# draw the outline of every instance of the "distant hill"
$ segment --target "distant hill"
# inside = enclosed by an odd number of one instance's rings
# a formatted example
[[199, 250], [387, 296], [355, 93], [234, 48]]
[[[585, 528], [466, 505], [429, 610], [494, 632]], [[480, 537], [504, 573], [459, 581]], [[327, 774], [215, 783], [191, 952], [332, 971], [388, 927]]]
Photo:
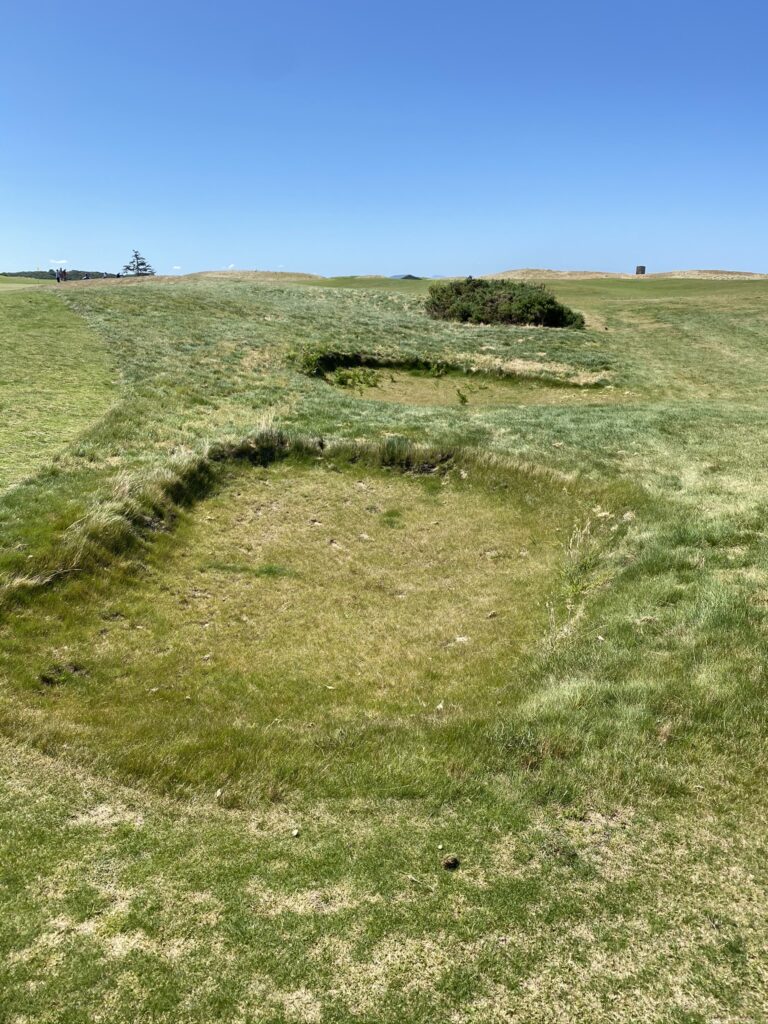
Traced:
[[627, 279], [664, 279], [668, 278], [721, 280], [766, 279], [768, 275], [744, 271], [714, 270], [685, 270], [637, 275], [630, 273], [591, 271], [568, 271], [525, 268], [478, 276], [492, 279], [545, 280]]

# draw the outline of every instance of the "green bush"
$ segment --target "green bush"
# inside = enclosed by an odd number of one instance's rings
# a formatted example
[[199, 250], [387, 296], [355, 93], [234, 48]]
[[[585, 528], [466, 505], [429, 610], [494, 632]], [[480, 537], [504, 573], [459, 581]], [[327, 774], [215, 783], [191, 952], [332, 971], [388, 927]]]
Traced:
[[488, 280], [469, 277], [465, 280], [436, 283], [430, 287], [425, 309], [432, 318], [480, 324], [508, 324], [584, 328], [584, 317], [560, 303], [548, 289], [541, 285], [511, 280]]

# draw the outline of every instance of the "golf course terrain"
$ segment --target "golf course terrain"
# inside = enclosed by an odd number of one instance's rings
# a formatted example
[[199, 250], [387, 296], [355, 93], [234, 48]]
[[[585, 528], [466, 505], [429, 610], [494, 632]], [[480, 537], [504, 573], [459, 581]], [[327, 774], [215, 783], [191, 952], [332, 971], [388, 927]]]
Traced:
[[546, 284], [586, 321], [583, 329], [449, 323], [426, 316], [428, 281], [227, 273], [50, 284], [16, 278], [0, 286], [0, 1024], [363, 1024], [755, 1024], [768, 1020], [768, 280], [713, 275], [651, 278], [553, 277]]

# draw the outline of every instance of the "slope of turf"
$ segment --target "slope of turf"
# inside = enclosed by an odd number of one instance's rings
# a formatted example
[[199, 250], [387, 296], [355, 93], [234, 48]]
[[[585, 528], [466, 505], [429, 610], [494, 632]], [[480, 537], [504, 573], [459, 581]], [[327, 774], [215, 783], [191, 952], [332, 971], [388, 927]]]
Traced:
[[[462, 1024], [571, 1021], [742, 1024], [766, 1019], [766, 657], [768, 566], [765, 477], [768, 287], [760, 281], [557, 281], [557, 298], [586, 314], [587, 330], [574, 332], [436, 324], [423, 316], [423, 282], [268, 282], [200, 279], [23, 293], [26, 323], [65, 307], [119, 370], [121, 384], [114, 407], [56, 459], [0, 499], [2, 594], [0, 633], [0, 813], [3, 823], [0, 953], [4, 1013], [15, 1021], [450, 1021]], [[341, 353], [348, 363], [428, 364], [567, 380], [601, 374], [620, 400], [587, 403], [445, 404], [370, 401], [301, 370], [306, 352]]]
[[0, 295], [0, 347], [2, 351], [2, 365], [0, 369], [0, 490], [29, 475], [103, 414], [112, 397], [111, 368], [103, 342], [52, 295], [13, 291]]

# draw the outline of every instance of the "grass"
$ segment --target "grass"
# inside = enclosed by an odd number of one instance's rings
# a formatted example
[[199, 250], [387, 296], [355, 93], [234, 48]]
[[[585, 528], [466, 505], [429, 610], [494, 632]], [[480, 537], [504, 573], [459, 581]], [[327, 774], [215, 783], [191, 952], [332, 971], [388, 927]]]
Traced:
[[[65, 357], [121, 382], [72, 435], [50, 436], [46, 460], [0, 498], [2, 593], [0, 636], [0, 905], [3, 1012], [10, 1021], [434, 1021], [757, 1022], [765, 1019], [766, 675], [765, 404], [768, 289], [763, 282], [633, 281], [557, 282], [557, 297], [586, 315], [580, 332], [456, 326], [428, 321], [420, 309], [425, 282], [267, 282], [201, 279], [17, 293], [0, 300], [1, 329], [13, 337], [72, 324]], [[301, 354], [320, 352], [379, 376], [377, 387], [340, 387], [302, 370]], [[467, 383], [408, 371], [418, 363], [476, 370]], [[483, 405], [474, 383], [527, 396], [521, 401]], [[456, 405], [425, 399], [451, 385], [469, 399]], [[368, 401], [391, 372], [397, 400]], [[576, 381], [594, 374], [609, 383], [584, 389]]]
[[0, 384], [0, 491], [33, 473], [89, 425], [101, 417], [112, 398], [110, 359], [100, 339], [87, 330], [83, 323], [53, 296], [14, 291], [0, 296], [0, 344], [3, 354]]
[[29, 277], [17, 276], [4, 276], [0, 273], [0, 285], [5, 290], [9, 290], [32, 285], [38, 285], [48, 283], [50, 281]]
[[351, 390], [360, 398], [372, 401], [394, 402], [406, 405], [435, 406], [491, 406], [585, 404], [623, 401], [632, 393], [619, 391], [614, 386], [594, 387], [575, 385], [563, 387], [563, 382], [522, 376], [499, 376], [489, 373], [430, 372], [425, 370], [401, 370], [395, 367], [391, 369], [373, 370], [337, 370], [328, 379], [329, 383]]
[[[126, 782], [148, 782], [157, 790], [206, 793], [222, 788], [228, 805], [253, 805], [266, 795], [296, 791], [319, 796], [352, 796], [361, 789], [395, 797], [442, 789], [452, 773], [465, 777], [477, 752], [477, 732], [496, 716], [494, 697], [508, 699], [509, 678], [548, 624], [546, 601], [556, 587], [550, 579], [579, 508], [566, 489], [525, 475], [495, 474], [492, 487], [472, 483], [453, 469], [412, 479], [398, 470], [372, 472], [291, 461], [275, 467], [231, 471], [219, 485], [222, 490], [179, 525], [167, 542], [156, 546], [141, 576], [117, 589], [109, 576], [71, 588], [69, 605], [42, 598], [17, 617], [6, 647], [7, 665], [25, 664], [1, 710], [5, 731], [94, 764], [106, 759]], [[105, 708], [104, 692], [117, 685], [120, 701]]]

